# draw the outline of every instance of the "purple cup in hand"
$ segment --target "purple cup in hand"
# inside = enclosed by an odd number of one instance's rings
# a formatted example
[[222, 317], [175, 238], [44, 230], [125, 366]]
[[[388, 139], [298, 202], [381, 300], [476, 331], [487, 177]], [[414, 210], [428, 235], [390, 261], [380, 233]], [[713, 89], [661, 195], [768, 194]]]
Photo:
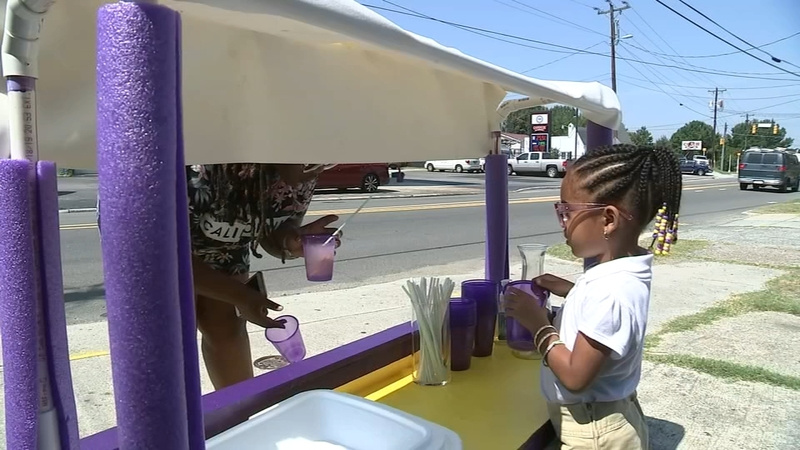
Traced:
[[451, 298], [449, 305], [449, 312], [451, 343], [451, 369], [454, 371], [461, 371], [469, 369], [471, 365], [471, 357], [473, 352], [475, 341], [475, 334], [477, 314], [476, 304], [473, 300], [465, 298]]
[[290, 315], [285, 315], [275, 318], [276, 321], [283, 321], [285, 328], [269, 328], [265, 330], [265, 336], [267, 340], [273, 344], [278, 351], [288, 362], [292, 363], [300, 361], [304, 359], [306, 355], [306, 350], [302, 336], [299, 329], [299, 323], [298, 319]]
[[[510, 317], [506, 317], [506, 335], [508, 346], [514, 350], [525, 352], [538, 352], [534, 345], [532, 333], [516, 320]], [[545, 307], [547, 301], [549, 297], [549, 292], [537, 285], [532, 281], [519, 280], [510, 282], [505, 289], [512, 288], [528, 293], [536, 299], [540, 306]]]
[[332, 238], [330, 234], [310, 234], [301, 236], [303, 248], [307, 278], [308, 281], [321, 282], [332, 280], [334, 259], [336, 247], [336, 237]]
[[468, 280], [461, 283], [461, 297], [476, 302], [477, 318], [475, 333], [475, 346], [473, 352], [473, 356], [480, 357], [492, 356], [497, 319], [498, 307], [499, 284], [492, 280]]

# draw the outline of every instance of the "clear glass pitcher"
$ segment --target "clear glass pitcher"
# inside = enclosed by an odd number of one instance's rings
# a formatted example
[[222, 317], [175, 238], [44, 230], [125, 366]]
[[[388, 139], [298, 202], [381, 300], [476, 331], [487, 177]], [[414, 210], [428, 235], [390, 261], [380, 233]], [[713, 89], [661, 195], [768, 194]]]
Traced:
[[545, 255], [549, 246], [537, 243], [517, 245], [522, 259], [522, 269], [521, 280], [531, 280], [543, 274], [544, 270]]

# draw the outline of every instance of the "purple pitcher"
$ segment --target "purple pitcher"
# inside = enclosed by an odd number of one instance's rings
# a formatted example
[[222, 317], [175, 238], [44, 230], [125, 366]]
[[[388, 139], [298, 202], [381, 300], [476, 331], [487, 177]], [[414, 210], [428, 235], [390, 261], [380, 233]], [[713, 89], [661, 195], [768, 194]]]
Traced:
[[[534, 345], [532, 333], [516, 320], [506, 316], [506, 338], [508, 346], [512, 349], [512, 353], [516, 356], [523, 359], [539, 359], [540, 355]], [[541, 307], [545, 307], [550, 294], [549, 291], [542, 288], [531, 281], [520, 280], [510, 282], [504, 289], [513, 288], [525, 292], [535, 297]]]

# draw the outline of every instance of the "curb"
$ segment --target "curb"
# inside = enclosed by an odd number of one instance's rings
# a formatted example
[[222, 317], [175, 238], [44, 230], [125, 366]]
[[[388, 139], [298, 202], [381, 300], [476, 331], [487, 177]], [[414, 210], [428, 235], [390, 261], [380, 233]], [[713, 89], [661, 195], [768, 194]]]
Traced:
[[322, 198], [319, 196], [315, 196], [315, 199], [319, 201], [338, 201], [375, 199], [393, 199], [416, 198], [422, 198], [455, 196], [474, 195], [482, 194], [482, 190], [478, 192], [467, 192], [445, 193], [433, 193], [411, 194], [400, 194], [394, 195], [390, 194], [378, 195], [363, 195], [335, 197], [326, 197]]
[[59, 214], [72, 213], [80, 213], [97, 212], [97, 208], [95, 207], [93, 208], [83, 208], [63, 209], [59, 209]]

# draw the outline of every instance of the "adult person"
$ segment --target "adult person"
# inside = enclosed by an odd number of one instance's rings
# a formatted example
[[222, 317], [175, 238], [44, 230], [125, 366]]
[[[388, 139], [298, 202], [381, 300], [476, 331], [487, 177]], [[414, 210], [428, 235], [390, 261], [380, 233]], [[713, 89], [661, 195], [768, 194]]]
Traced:
[[[295, 164], [246, 164], [193, 165], [186, 168], [194, 281], [198, 328], [202, 335], [201, 348], [207, 371], [216, 390], [253, 377], [252, 357], [246, 325], [248, 321], [266, 328], [284, 326], [268, 317], [269, 310], [280, 311], [282, 307], [244, 284], [250, 272], [250, 254], [260, 258], [259, 247], [271, 255], [283, 261], [303, 257], [301, 235], [331, 233], [336, 230], [327, 226], [339, 218], [330, 214], [306, 225], [301, 225], [313, 195], [318, 175], [328, 167], [320, 165], [307, 166]], [[101, 217], [98, 202], [98, 226]]]

